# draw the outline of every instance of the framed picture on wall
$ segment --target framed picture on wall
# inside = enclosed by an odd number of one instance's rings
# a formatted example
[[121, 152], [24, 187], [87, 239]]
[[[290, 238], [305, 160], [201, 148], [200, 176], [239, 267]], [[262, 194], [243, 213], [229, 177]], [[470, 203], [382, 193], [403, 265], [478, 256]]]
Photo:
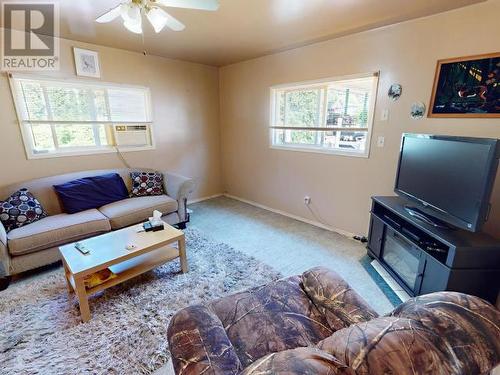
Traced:
[[100, 78], [100, 71], [98, 53], [95, 51], [87, 50], [74, 47], [73, 49], [77, 76], [83, 76], [87, 77]]
[[500, 52], [496, 53], [441, 60], [437, 64], [431, 101], [428, 116], [433, 117], [440, 117], [459, 118], [463, 117], [474, 118], [492, 118], [500, 117]]

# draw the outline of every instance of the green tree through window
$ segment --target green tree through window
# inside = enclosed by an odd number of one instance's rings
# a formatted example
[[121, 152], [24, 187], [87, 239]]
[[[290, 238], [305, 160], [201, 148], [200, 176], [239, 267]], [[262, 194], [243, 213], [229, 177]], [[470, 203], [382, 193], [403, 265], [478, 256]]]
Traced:
[[298, 86], [282, 87], [272, 90], [275, 111], [273, 115], [272, 144], [277, 146], [314, 148], [319, 149], [337, 149], [343, 151], [365, 153], [373, 108], [374, 89], [377, 77], [371, 76], [357, 79], [308, 84]]

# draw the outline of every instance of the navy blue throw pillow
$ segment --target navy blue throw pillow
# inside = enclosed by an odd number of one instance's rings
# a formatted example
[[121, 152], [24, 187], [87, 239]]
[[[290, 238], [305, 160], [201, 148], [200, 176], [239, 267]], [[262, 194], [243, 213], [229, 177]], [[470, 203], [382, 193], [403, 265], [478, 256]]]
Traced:
[[53, 185], [61, 201], [66, 213], [71, 214], [94, 208], [98, 208], [111, 203], [128, 198], [128, 192], [124, 182], [120, 175], [116, 173], [113, 173], [104, 175], [82, 178], [59, 185]]

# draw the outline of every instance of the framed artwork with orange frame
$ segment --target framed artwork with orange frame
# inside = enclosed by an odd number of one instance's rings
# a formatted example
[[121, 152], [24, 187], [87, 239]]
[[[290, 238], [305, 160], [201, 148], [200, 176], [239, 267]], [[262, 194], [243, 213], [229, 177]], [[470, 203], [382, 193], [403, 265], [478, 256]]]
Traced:
[[437, 64], [431, 100], [429, 108], [428, 117], [454, 118], [500, 118], [500, 52], [495, 53], [439, 60]]

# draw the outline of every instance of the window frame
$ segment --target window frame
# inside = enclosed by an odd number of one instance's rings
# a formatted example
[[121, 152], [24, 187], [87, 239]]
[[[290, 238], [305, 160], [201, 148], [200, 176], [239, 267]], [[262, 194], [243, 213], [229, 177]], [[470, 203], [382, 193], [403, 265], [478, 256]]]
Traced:
[[[8, 73], [8, 77], [11, 94], [14, 105], [27, 159], [41, 159], [88, 155], [105, 154], [120, 152], [134, 152], [152, 150], [156, 149], [153, 122], [153, 106], [150, 88], [145, 86], [83, 79], [79, 79], [63, 77], [44, 76], [25, 73]], [[95, 88], [101, 89], [118, 88], [122, 88], [139, 89], [145, 91], [147, 121], [133, 121], [131, 122], [106, 120], [108, 121], [88, 121], [24, 120], [22, 115], [25, 111], [26, 106], [24, 102], [20, 102], [18, 92], [19, 83], [15, 82], [16, 79], [38, 81], [49, 81], [78, 86], [80, 85], [88, 89]], [[53, 152], [41, 153], [36, 153], [34, 141], [30, 124], [48, 124], [53, 125], [62, 124], [85, 124], [94, 125], [94, 139], [96, 139], [96, 125], [106, 125], [106, 135], [109, 145], [75, 147], [68, 147], [64, 151], [60, 148]], [[116, 145], [113, 127], [115, 125], [147, 125], [149, 134], [151, 141], [150, 145], [137, 147], [123, 146]], [[56, 142], [55, 135], [53, 135], [54, 142]]]
[[[373, 72], [332, 77], [320, 79], [274, 85], [270, 87], [269, 140], [270, 149], [303, 152], [327, 154], [354, 157], [369, 158], [372, 134], [377, 98], [380, 72]], [[274, 144], [274, 131], [279, 129], [286, 130], [309, 130], [321, 132], [322, 131], [335, 131], [338, 127], [326, 127], [327, 115], [327, 95], [325, 95], [321, 104], [321, 97], [319, 101], [322, 106], [319, 115], [320, 124], [324, 125], [317, 127], [307, 127], [279, 125], [279, 120], [277, 120], [277, 97], [278, 93], [284, 91], [288, 92], [300, 90], [315, 89], [327, 89], [329, 83], [358, 79], [363, 78], [374, 78], [372, 89], [372, 94], [369, 102], [368, 109], [367, 128], [361, 130], [367, 132], [365, 151], [346, 151], [334, 148], [329, 148], [313, 145], [309, 146], [293, 144], [294, 145], [282, 145]], [[362, 128], [343, 128], [341, 130], [357, 130]], [[285, 109], [286, 107], [286, 96], [285, 98]]]

